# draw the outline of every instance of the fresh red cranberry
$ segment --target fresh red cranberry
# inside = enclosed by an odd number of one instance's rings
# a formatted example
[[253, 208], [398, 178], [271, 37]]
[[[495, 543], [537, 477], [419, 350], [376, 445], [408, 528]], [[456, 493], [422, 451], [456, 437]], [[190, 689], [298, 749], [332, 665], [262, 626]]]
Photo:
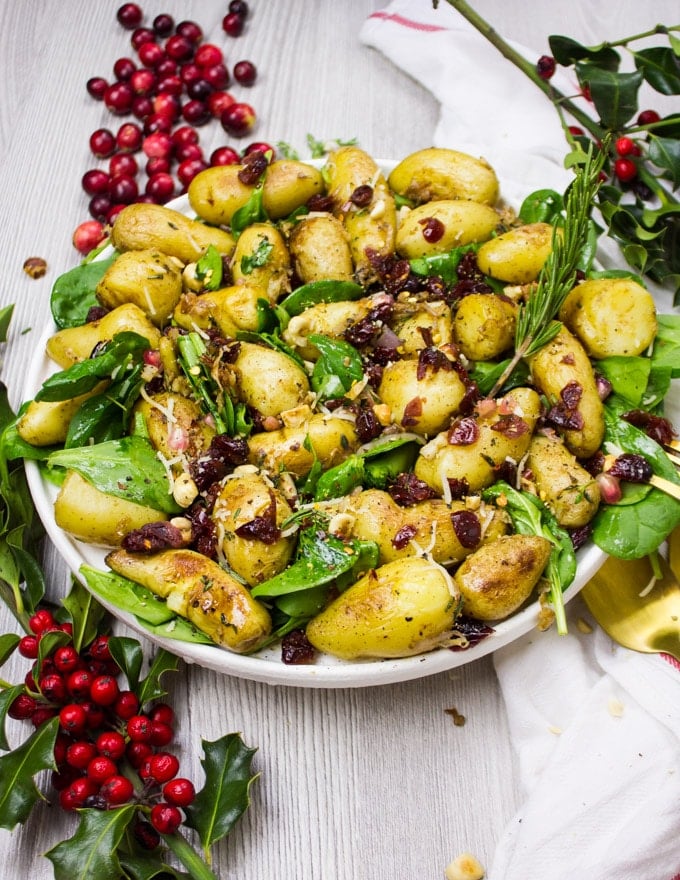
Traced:
[[186, 125], [177, 128], [172, 134], [172, 140], [176, 147], [185, 146], [189, 144], [198, 144], [200, 137], [198, 132], [193, 127]]
[[141, 121], [145, 121], [153, 112], [153, 106], [150, 97], [144, 96], [138, 96], [133, 101], [132, 107], [131, 109], [134, 116]]
[[135, 63], [131, 58], [123, 57], [116, 60], [113, 67], [113, 72], [116, 79], [122, 81], [130, 80], [131, 76], [138, 69]]
[[166, 116], [173, 121], [179, 117], [181, 112], [181, 102], [179, 97], [179, 93], [175, 93], [172, 91], [161, 92], [154, 97], [152, 102], [153, 104], [154, 114]]
[[210, 67], [223, 62], [223, 52], [217, 45], [210, 43], [204, 43], [196, 49], [194, 59], [195, 63], [202, 67]]
[[132, 30], [138, 27], [141, 23], [143, 16], [141, 8], [136, 3], [125, 3], [117, 9], [116, 18], [123, 28]]
[[207, 168], [208, 166], [203, 160], [186, 160], [181, 162], [177, 169], [177, 178], [184, 187], [188, 186], [196, 175]]
[[157, 132], [169, 133], [172, 129], [173, 123], [173, 117], [167, 113], [158, 113], [154, 112], [144, 120], [144, 133], [147, 135]]
[[168, 56], [175, 61], [181, 63], [188, 61], [193, 57], [194, 51], [194, 47], [193, 43], [180, 34], [175, 34], [168, 38], [165, 44], [165, 51]]
[[258, 152], [264, 155], [270, 152], [269, 162], [273, 161], [276, 155], [276, 149], [266, 142], [253, 142], [246, 147], [243, 151], [243, 157], [252, 154], [250, 153]]
[[91, 97], [92, 97], [96, 100], [103, 100], [105, 93], [109, 86], [108, 81], [102, 77], [91, 77], [86, 84], [86, 88]]
[[112, 178], [109, 187], [109, 195], [114, 203], [125, 204], [129, 204], [135, 200], [139, 194], [138, 186], [134, 178], [127, 175], [119, 175]]
[[114, 760], [108, 756], [96, 755], [87, 763], [87, 775], [93, 781], [101, 784], [116, 773], [118, 768]]
[[231, 0], [228, 7], [229, 12], [240, 15], [244, 18], [248, 17], [249, 11], [248, 3], [243, 0]]
[[143, 742], [150, 743], [153, 733], [153, 724], [150, 718], [142, 714], [134, 716], [127, 721], [126, 729], [129, 739], [135, 742]]
[[108, 757], [115, 761], [119, 760], [125, 753], [126, 749], [126, 741], [122, 734], [116, 731], [105, 731], [100, 733], [95, 742], [98, 753], [104, 757]]
[[233, 70], [233, 75], [237, 82], [244, 86], [251, 86], [255, 83], [257, 76], [257, 70], [254, 64], [250, 61], [246, 60], [242, 60], [235, 64]]
[[152, 95], [156, 86], [157, 78], [153, 70], [146, 68], [142, 68], [134, 71], [130, 77], [129, 82], [134, 93], [138, 96], [148, 97]]
[[37, 700], [28, 694], [19, 694], [12, 702], [8, 711], [10, 717], [17, 720], [26, 720], [31, 718], [38, 707]]
[[626, 158], [619, 158], [614, 163], [614, 171], [615, 175], [623, 184], [631, 181], [638, 175], [637, 166], [633, 160]]
[[143, 132], [139, 125], [135, 123], [124, 123], [119, 129], [116, 135], [116, 143], [119, 150], [131, 153], [138, 151], [141, 147]]
[[59, 703], [64, 701], [67, 697], [67, 688], [63, 676], [57, 673], [53, 673], [42, 677], [39, 681], [39, 688], [44, 697], [51, 702]]
[[86, 776], [82, 776], [72, 781], [68, 787], [60, 791], [59, 798], [60, 806], [65, 810], [74, 810], [83, 806], [86, 799], [95, 793], [97, 788], [96, 784]]
[[231, 12], [222, 19], [222, 28], [226, 34], [232, 37], [237, 37], [241, 35], [243, 31], [245, 22], [245, 18], [237, 13]]
[[212, 92], [213, 88], [207, 80], [203, 79], [200, 79], [186, 85], [186, 90], [187, 94], [190, 99], [198, 100], [204, 102]]
[[158, 65], [155, 70], [159, 78], [177, 75], [178, 71], [178, 63], [173, 59], [166, 56]]
[[66, 761], [68, 765], [76, 769], [82, 770], [86, 770], [89, 764], [96, 756], [97, 752], [94, 743], [86, 740], [78, 740], [67, 747], [66, 754]]
[[555, 73], [556, 65], [555, 59], [551, 56], [543, 55], [537, 60], [536, 69], [538, 74], [542, 79], [547, 80], [551, 78]]
[[170, 134], [160, 131], [156, 131], [144, 138], [143, 147], [143, 151], [148, 158], [170, 158], [174, 147], [172, 138]]
[[241, 102], [236, 102], [227, 108], [222, 114], [220, 118], [222, 126], [227, 133], [235, 137], [242, 137], [248, 134], [254, 127], [256, 120], [256, 115], [254, 110], [249, 104]]
[[109, 805], [115, 806], [127, 803], [132, 797], [134, 793], [134, 788], [131, 781], [125, 776], [118, 774], [114, 774], [107, 779], [101, 786], [99, 793]]
[[195, 797], [195, 787], [189, 779], [179, 777], [169, 781], [163, 786], [162, 793], [164, 798], [171, 804], [178, 807], [185, 807], [190, 805], [193, 801]]
[[87, 724], [87, 716], [82, 704], [71, 703], [63, 707], [59, 713], [59, 719], [62, 729], [72, 734], [79, 735], [85, 731]]
[[212, 152], [210, 158], [210, 166], [220, 166], [240, 164], [241, 161], [239, 153], [231, 147], [219, 147]]
[[124, 115], [130, 112], [133, 100], [135, 96], [131, 86], [128, 82], [114, 82], [107, 90], [104, 96], [104, 102], [107, 108], [113, 113], [117, 115]]
[[142, 44], [139, 48], [138, 53], [141, 63], [148, 68], [156, 68], [162, 61], [166, 57], [166, 53], [161, 45], [155, 42], [150, 41]]
[[90, 148], [92, 152], [96, 157], [101, 159], [108, 158], [115, 152], [116, 146], [116, 141], [115, 137], [111, 131], [107, 129], [102, 128], [94, 131], [90, 137], [89, 142]]
[[175, 755], [167, 752], [159, 752], [149, 757], [149, 771], [150, 777], [160, 784], [164, 784], [174, 778], [177, 774], [179, 770], [179, 762]]
[[181, 79], [176, 73], [172, 75], [166, 76], [159, 80], [157, 88], [157, 91], [162, 94], [167, 94], [175, 96], [180, 96], [184, 89], [184, 84]]
[[652, 125], [660, 121], [661, 118], [659, 113], [651, 108], [640, 112], [637, 118], [638, 125], [645, 126]]
[[111, 210], [112, 202], [108, 195], [104, 194], [99, 194], [92, 197], [88, 204], [88, 212], [92, 218], [102, 223], [108, 222], [108, 214]]
[[175, 148], [174, 155], [178, 162], [194, 159], [198, 159], [202, 160], [204, 157], [203, 151], [199, 144], [186, 144]]
[[187, 85], [203, 77], [203, 70], [193, 61], [182, 64], [179, 71], [179, 75], [183, 83]]
[[138, 51], [141, 46], [142, 45], [147, 42], [151, 42], [155, 41], [155, 34], [153, 30], [145, 27], [138, 27], [133, 32], [131, 39], [131, 44], [134, 49]]
[[28, 635], [21, 638], [18, 644], [18, 650], [20, 655], [28, 659], [35, 659], [38, 657], [39, 649], [39, 639], [34, 635]]
[[207, 101], [208, 108], [213, 117], [220, 118], [223, 112], [229, 107], [236, 102], [234, 97], [228, 92], [219, 90], [211, 93], [208, 98]]
[[115, 703], [113, 709], [116, 716], [122, 720], [127, 720], [139, 712], [139, 700], [135, 693], [129, 690], [120, 691]]
[[113, 177], [123, 174], [134, 177], [138, 172], [139, 168], [137, 161], [131, 153], [118, 153], [111, 157], [109, 161], [109, 174]]
[[111, 706], [116, 700], [120, 692], [116, 679], [108, 675], [102, 675], [94, 679], [90, 688], [90, 697], [92, 701], [101, 706]]
[[131, 741], [127, 745], [125, 752], [127, 758], [131, 766], [135, 769], [141, 768], [146, 760], [153, 754], [153, 748], [146, 742]]
[[179, 810], [175, 807], [165, 803], [159, 803], [152, 807], [150, 815], [150, 820], [153, 827], [161, 834], [169, 835], [176, 832], [182, 822], [182, 816]]
[[147, 176], [151, 177], [157, 174], [166, 174], [170, 172], [171, 168], [171, 162], [169, 158], [160, 156], [158, 157], [151, 157], [146, 164], [145, 169]]
[[192, 44], [197, 45], [203, 38], [203, 33], [201, 27], [196, 22], [189, 20], [183, 20], [176, 27], [176, 33], [188, 40]]
[[206, 103], [200, 100], [193, 99], [186, 102], [182, 108], [182, 115], [185, 121], [195, 126], [202, 126], [211, 120], [211, 114]]
[[55, 665], [58, 671], [63, 674], [68, 674], [80, 667], [81, 661], [80, 656], [73, 645], [64, 645], [56, 649], [53, 656]]
[[160, 37], [167, 37], [173, 32], [175, 25], [173, 17], [166, 13], [160, 13], [153, 20], [152, 25], [154, 32]]
[[145, 192], [152, 197], [158, 204], [163, 204], [173, 197], [175, 186], [174, 180], [171, 174], [160, 172], [149, 177], [145, 186]]
[[229, 85], [230, 79], [229, 71], [225, 65], [222, 63], [203, 68], [203, 77], [210, 85], [214, 89], [220, 90], [224, 89]]
[[150, 713], [150, 717], [152, 721], [165, 723], [171, 726], [174, 724], [175, 716], [174, 711], [170, 705], [166, 703], [157, 703], [152, 709]]
[[126, 206], [127, 205], [121, 204], [117, 204], [112, 206], [107, 216], [107, 223], [110, 227], [113, 225], [117, 217]]

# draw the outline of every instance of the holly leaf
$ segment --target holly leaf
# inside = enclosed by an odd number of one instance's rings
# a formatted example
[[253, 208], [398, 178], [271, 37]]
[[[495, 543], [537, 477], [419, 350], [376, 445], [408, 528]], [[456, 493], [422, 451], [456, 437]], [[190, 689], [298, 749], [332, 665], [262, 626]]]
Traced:
[[680, 185], [680, 143], [676, 138], [664, 137], [660, 137], [650, 134], [649, 143], [649, 158], [654, 164], [668, 173], [667, 176], [672, 182], [674, 188]]
[[8, 711], [15, 698], [25, 691], [23, 684], [18, 684], [0, 691], [0, 748], [4, 751], [10, 751], [10, 746], [7, 738], [5, 726]]
[[680, 94], [680, 60], [676, 55], [672, 48], [659, 46], [643, 49], [633, 53], [636, 67], [642, 74], [646, 82], [659, 93], [666, 95], [675, 95]]
[[156, 854], [119, 852], [119, 861], [125, 877], [131, 880], [151, 880], [155, 878], [183, 880], [191, 876], [183, 872], [179, 872], [164, 862]]
[[88, 645], [96, 636], [99, 631], [99, 626], [106, 613], [105, 609], [101, 606], [79, 581], [74, 578], [72, 582], [72, 587], [70, 592], [63, 600], [62, 604], [69, 613], [73, 628], [73, 646], [79, 653], [83, 646]]
[[188, 825], [198, 832], [206, 856], [213, 844], [229, 833], [250, 804], [249, 787], [259, 774], [252, 774], [251, 765], [256, 749], [245, 746], [239, 734], [231, 733], [215, 741], [202, 741], [205, 757], [201, 761], [206, 778], [203, 788], [198, 792], [192, 805], [186, 809]]
[[54, 755], [54, 745], [58, 728], [58, 718], [54, 718], [38, 728], [20, 747], [0, 758], [0, 827], [11, 831], [17, 825], [26, 821], [36, 801], [43, 797], [34, 782], [34, 776], [40, 772], [47, 769], [56, 770]]
[[587, 86], [592, 100], [604, 126], [612, 130], [620, 130], [637, 112], [637, 94], [643, 79], [642, 72], [621, 73], [605, 69], [588, 62], [577, 62], [575, 67], [579, 83], [583, 86]]
[[15, 650], [19, 642], [20, 638], [17, 634], [12, 633], [8, 633], [0, 636], [0, 666], [2, 666]]
[[596, 63], [602, 68], [614, 71], [618, 69], [620, 58], [619, 54], [610, 47], [603, 46], [587, 47], [568, 37], [557, 35], [550, 35], [549, 42], [551, 53], [559, 65], [568, 66], [577, 61], [589, 60]]
[[91, 878], [116, 878], [122, 876], [121, 867], [117, 852], [118, 847], [127, 827], [134, 816], [137, 808], [133, 803], [113, 810], [79, 809], [80, 822], [77, 830], [73, 837], [60, 843], [46, 853], [46, 857], [53, 863], [55, 880], [91, 880]]
[[164, 649], [160, 649], [154, 659], [148, 674], [142, 681], [139, 686], [138, 695], [140, 705], [144, 705], [145, 703], [164, 696], [168, 693], [160, 684], [160, 679], [163, 674], [167, 672], [177, 672], [178, 658], [174, 655]]
[[126, 676], [130, 690], [136, 691], [139, 682], [143, 659], [143, 653], [139, 642], [134, 638], [119, 636], [114, 636], [109, 639], [108, 645], [111, 656]]

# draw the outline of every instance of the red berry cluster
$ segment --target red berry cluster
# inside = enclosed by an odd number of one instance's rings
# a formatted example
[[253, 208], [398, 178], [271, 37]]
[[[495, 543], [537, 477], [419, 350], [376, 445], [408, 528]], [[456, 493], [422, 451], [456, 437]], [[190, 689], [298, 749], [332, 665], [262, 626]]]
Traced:
[[[116, 116], [132, 116], [135, 121], [125, 121], [116, 131], [101, 127], [90, 136], [90, 150], [97, 159], [108, 160], [108, 168], [89, 169], [82, 177], [82, 188], [89, 197], [89, 213], [93, 219], [80, 224], [73, 236], [74, 247], [86, 254], [104, 240], [106, 224], [110, 225], [125, 205], [134, 202], [164, 203], [183, 192], [197, 173], [212, 165], [238, 164], [249, 149], [240, 152], [231, 147], [219, 147], [207, 158], [199, 143], [198, 128], [216, 119], [230, 136], [243, 137], [251, 132], [256, 122], [256, 114], [251, 105], [237, 100], [227, 89], [232, 78], [242, 86], [251, 87], [257, 79], [257, 69], [250, 60], [236, 62], [230, 75], [222, 48], [205, 40], [200, 24], [188, 20], [177, 23], [166, 13], [156, 15], [150, 27], [143, 26], [143, 10], [135, 3], [126, 3], [117, 10], [118, 23], [131, 32], [131, 42], [136, 58], [122, 57], [114, 61], [112, 82], [99, 75], [87, 81], [87, 92]], [[231, 0], [223, 24], [224, 32], [234, 38], [242, 33], [250, 9], [244, 0]], [[144, 156], [145, 183], [142, 190], [138, 181], [140, 169], [139, 153]]]
[[38, 662], [40, 641], [49, 632], [61, 631], [71, 635], [71, 624], [59, 624], [48, 609], [40, 609], [29, 620], [30, 633], [20, 640], [18, 650], [21, 655], [35, 661], [24, 682], [24, 691], [13, 700], [8, 713], [13, 719], [28, 720], [37, 728], [58, 715], [59, 728], [54, 747], [56, 770], [52, 775], [52, 785], [59, 793], [59, 802], [64, 810], [73, 810], [84, 807], [108, 809], [132, 802], [137, 803], [150, 822], [140, 818], [134, 830], [141, 844], [152, 850], [159, 842], [159, 833], [172, 834], [184, 820], [181, 809], [190, 805], [196, 793], [190, 779], [178, 777], [179, 761], [167, 748], [174, 739], [174, 712], [168, 704], [159, 703], [142, 713], [137, 695], [133, 691], [121, 689], [118, 682], [120, 670], [110, 654], [108, 635], [99, 635], [82, 651], [78, 652], [72, 643], [62, 645]]

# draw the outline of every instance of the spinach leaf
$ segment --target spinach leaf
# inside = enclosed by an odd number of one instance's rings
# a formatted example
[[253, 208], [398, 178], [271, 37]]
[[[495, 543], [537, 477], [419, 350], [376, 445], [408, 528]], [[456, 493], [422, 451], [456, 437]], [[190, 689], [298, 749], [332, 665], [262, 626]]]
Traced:
[[[254, 189], [246, 203], [235, 211], [231, 220], [231, 232], [235, 239], [238, 239], [245, 228], [254, 223], [266, 221], [268, 218], [263, 205], [263, 192], [264, 184], [262, 179]], [[247, 269], [243, 270], [247, 273]]]
[[317, 479], [313, 499], [318, 501], [341, 497], [348, 494], [355, 488], [362, 484], [365, 472], [364, 465], [364, 459], [359, 455], [351, 455], [344, 461], [321, 474]]
[[211, 243], [203, 255], [198, 260], [196, 264], [196, 275], [202, 282], [204, 287], [208, 290], [218, 290], [222, 282], [223, 272], [222, 257], [216, 248]]
[[165, 468], [159, 459], [153, 446], [144, 438], [137, 436], [128, 436], [85, 447], [58, 450], [50, 454], [47, 461], [48, 468], [57, 467], [74, 470], [94, 486], [105, 493], [151, 507], [168, 514], [178, 513], [181, 509], [174, 500]]
[[632, 406], [637, 407], [642, 404], [643, 396], [647, 388], [651, 367], [650, 358], [638, 357], [610, 356], [596, 361], [595, 370], [610, 382], [614, 392], [627, 400]]
[[364, 294], [364, 288], [354, 282], [325, 279], [303, 285], [295, 290], [278, 304], [292, 317], [298, 315], [308, 308], [316, 304], [356, 300]]
[[[470, 372], [470, 376], [477, 385], [481, 394], [485, 396], [489, 394], [506, 369], [510, 361], [509, 359], [499, 362], [476, 362]], [[529, 369], [525, 361], [520, 361], [502, 387], [501, 392], [506, 393], [513, 388], [527, 384], [529, 377]]]
[[352, 346], [344, 341], [312, 333], [307, 340], [322, 352], [320, 357], [315, 364], [311, 378], [311, 384], [314, 391], [323, 399], [334, 399], [342, 397], [348, 392], [354, 383], [360, 381], [363, 377], [363, 364], [359, 352]]
[[539, 222], [552, 223], [561, 215], [564, 207], [563, 196], [559, 193], [551, 189], [542, 189], [530, 193], [524, 200], [519, 210], [519, 219], [526, 224]]
[[676, 378], [680, 377], [680, 316], [662, 314], [657, 316], [658, 329], [654, 344], [652, 355], [652, 364], [654, 369], [664, 367], [670, 368], [672, 377]]
[[458, 281], [457, 268], [462, 258], [470, 251], [476, 252], [481, 244], [475, 243], [455, 248], [445, 254], [434, 254], [413, 259], [409, 261], [411, 270], [416, 274], [422, 276], [439, 276], [446, 284], [453, 284]]
[[91, 307], [99, 305], [95, 292], [98, 283], [106, 271], [119, 255], [117, 253], [106, 259], [83, 263], [58, 277], [55, 282], [51, 292], [50, 306], [53, 319], [59, 329], [80, 326], [86, 322], [88, 312]]

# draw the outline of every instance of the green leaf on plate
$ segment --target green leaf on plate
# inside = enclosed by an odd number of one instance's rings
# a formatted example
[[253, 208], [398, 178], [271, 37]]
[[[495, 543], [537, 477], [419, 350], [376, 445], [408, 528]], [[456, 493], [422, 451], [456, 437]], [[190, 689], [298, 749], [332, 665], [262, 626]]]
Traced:
[[52, 289], [50, 303], [52, 315], [58, 328], [81, 326], [86, 322], [88, 312], [91, 307], [99, 305], [95, 292], [97, 284], [106, 271], [119, 254], [115, 254], [110, 258], [81, 264], [58, 277], [55, 282]]
[[54, 745], [59, 723], [58, 718], [54, 718], [37, 729], [22, 745], [0, 758], [0, 828], [11, 830], [18, 824], [25, 822], [35, 804], [42, 796], [34, 781], [34, 776], [40, 772], [49, 769], [56, 770], [54, 755]]
[[205, 755], [201, 762], [206, 776], [204, 787], [197, 793], [194, 803], [187, 809], [187, 824], [198, 832], [205, 854], [212, 845], [229, 833], [247, 809], [250, 803], [249, 790], [252, 783], [257, 777], [250, 768], [256, 749], [245, 746], [239, 734], [231, 733], [215, 741], [201, 740]]
[[80, 822], [76, 833], [69, 839], [61, 842], [46, 853], [46, 857], [53, 863], [55, 880], [100, 880], [118, 878], [122, 876], [117, 850], [123, 836], [137, 809], [136, 805], [131, 804], [110, 810], [83, 809], [78, 811]]

